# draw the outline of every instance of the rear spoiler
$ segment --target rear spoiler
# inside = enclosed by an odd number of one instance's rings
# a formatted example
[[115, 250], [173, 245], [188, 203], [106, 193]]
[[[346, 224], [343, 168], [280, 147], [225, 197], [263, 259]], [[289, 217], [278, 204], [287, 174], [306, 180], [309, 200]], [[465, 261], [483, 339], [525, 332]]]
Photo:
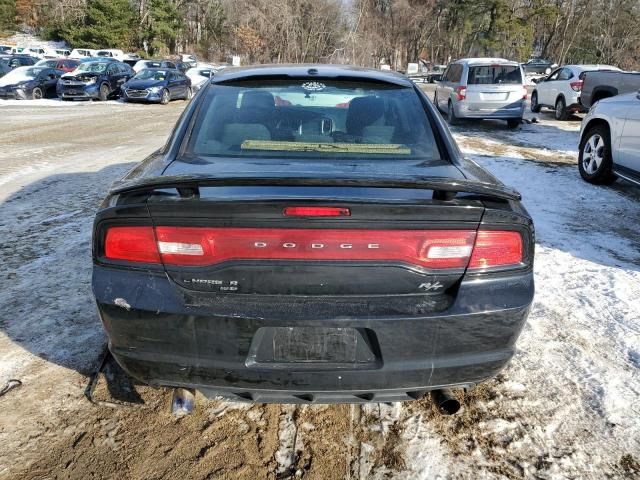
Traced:
[[373, 177], [352, 177], [348, 178], [330, 177], [247, 177], [238, 176], [216, 177], [187, 175], [145, 178], [130, 181], [121, 181], [114, 184], [109, 192], [113, 195], [136, 192], [143, 193], [161, 189], [176, 188], [181, 195], [191, 197], [199, 195], [199, 187], [214, 186], [272, 186], [295, 187], [304, 186], [319, 187], [397, 188], [433, 190], [433, 199], [442, 200], [452, 200], [458, 193], [475, 194], [500, 200], [521, 200], [521, 194], [515, 190], [504, 185], [475, 181], [436, 177], [389, 177], [385, 178]]

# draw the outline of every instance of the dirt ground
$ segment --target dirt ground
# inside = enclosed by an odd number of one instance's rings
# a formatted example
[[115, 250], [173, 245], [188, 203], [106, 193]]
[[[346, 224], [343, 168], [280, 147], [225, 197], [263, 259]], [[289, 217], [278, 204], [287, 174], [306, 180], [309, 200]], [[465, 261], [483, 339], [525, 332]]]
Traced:
[[[0, 105], [0, 334], [0, 389], [12, 378], [22, 383], [0, 397], [0, 479], [224, 479], [507, 478], [640, 478], [640, 377], [640, 347], [632, 345], [640, 338], [640, 260], [637, 231], [640, 194], [625, 183], [611, 188], [602, 201], [611, 208], [588, 219], [593, 226], [612, 226], [621, 239], [586, 237], [594, 248], [618, 250], [602, 260], [577, 249], [569, 254], [553, 242], [558, 240], [542, 227], [536, 280], [563, 291], [553, 297], [540, 293], [514, 362], [497, 378], [461, 397], [464, 409], [455, 417], [438, 416], [428, 398], [413, 403], [323, 406], [257, 405], [211, 401], [199, 396], [194, 414], [177, 420], [170, 413], [171, 391], [137, 384], [109, 360], [97, 380], [93, 404], [84, 397], [85, 388], [103, 358], [105, 339], [92, 302], [90, 244], [92, 217], [109, 186], [137, 162], [162, 145], [185, 104], [177, 101], [167, 107], [132, 105], [112, 102], [57, 106]], [[574, 179], [577, 122], [559, 126], [543, 115], [541, 124], [529, 125], [517, 134], [490, 124], [456, 127], [455, 135], [463, 149], [497, 174], [509, 164], [520, 169], [520, 179], [536, 173], [542, 182], [561, 182], [588, 197], [589, 189]], [[541, 205], [540, 217], [558, 216], [558, 235], [576, 234], [579, 228], [567, 197], [562, 197], [551, 210], [532, 190], [528, 201]], [[625, 286], [623, 297], [581, 297], [580, 287], [596, 291], [598, 274]], [[621, 404], [609, 400], [612, 390]]]

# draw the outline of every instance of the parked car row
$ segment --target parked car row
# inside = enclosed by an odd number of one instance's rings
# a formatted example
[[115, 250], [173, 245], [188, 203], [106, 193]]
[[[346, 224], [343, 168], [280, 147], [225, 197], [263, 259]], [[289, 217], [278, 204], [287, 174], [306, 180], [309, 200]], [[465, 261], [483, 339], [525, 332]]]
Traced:
[[[193, 93], [191, 79], [177, 68], [146, 68], [136, 72], [126, 63], [108, 59], [93, 59], [86, 61], [61, 59], [40, 61], [37, 65], [20, 67], [8, 71], [0, 80], [0, 99], [37, 99], [55, 97], [68, 101], [79, 99], [105, 100], [121, 97], [124, 101], [157, 103], [166, 104], [175, 99], [189, 100]], [[2, 68], [8, 69], [6, 65]]]
[[[543, 65], [542, 61], [536, 63], [532, 60], [526, 64], [521, 64], [501, 58], [469, 58], [456, 61], [449, 65], [437, 83], [434, 99], [435, 106], [445, 114], [449, 123], [454, 125], [461, 119], [499, 119], [506, 120], [509, 127], [514, 128], [521, 124], [528, 94], [525, 78], [525, 68], [534, 69], [534, 65]], [[544, 108], [551, 108], [557, 120], [567, 120], [572, 113], [586, 112], [591, 105], [604, 98], [619, 94], [638, 90], [640, 86], [640, 73], [630, 72], [622, 72], [618, 67], [607, 65], [565, 65], [551, 70], [547, 76], [535, 81], [535, 87], [531, 95], [531, 112], [538, 113]]]
[[[608, 184], [620, 177], [640, 185], [640, 73], [621, 71], [618, 67], [607, 65], [566, 65], [556, 68], [537, 84], [531, 95], [531, 111], [537, 114], [543, 108], [552, 108], [557, 120], [566, 120], [571, 113], [589, 111], [581, 124], [578, 165], [582, 179], [595, 184]], [[448, 66], [434, 93], [434, 104], [446, 117], [450, 124], [456, 124], [462, 118], [506, 120], [509, 127], [515, 128], [522, 122], [527, 96], [527, 90], [523, 83], [524, 66], [504, 59], [490, 58], [470, 58], [456, 61]]]

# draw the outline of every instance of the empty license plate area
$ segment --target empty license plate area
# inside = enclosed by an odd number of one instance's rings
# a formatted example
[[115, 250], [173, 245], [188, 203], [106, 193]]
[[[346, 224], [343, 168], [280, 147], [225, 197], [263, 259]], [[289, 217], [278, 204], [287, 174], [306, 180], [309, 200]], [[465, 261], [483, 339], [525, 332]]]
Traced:
[[259, 329], [254, 337], [246, 364], [252, 366], [288, 367], [295, 365], [301, 368], [333, 367], [358, 368], [375, 368], [380, 361], [375, 334], [369, 329], [322, 327], [265, 327]]
[[489, 101], [503, 101], [507, 100], [508, 96], [508, 93], [500, 92], [485, 92], [483, 93], [482, 94], [482, 100]]

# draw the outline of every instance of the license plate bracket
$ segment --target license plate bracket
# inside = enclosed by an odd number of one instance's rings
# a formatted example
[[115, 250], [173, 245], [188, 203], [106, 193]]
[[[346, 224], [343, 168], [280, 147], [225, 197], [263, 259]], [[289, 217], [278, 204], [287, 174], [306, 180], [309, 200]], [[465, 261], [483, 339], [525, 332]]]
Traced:
[[293, 365], [304, 368], [333, 367], [368, 367], [375, 366], [379, 361], [374, 333], [367, 329], [360, 329], [349, 327], [263, 327], [258, 330], [254, 337], [246, 364], [248, 366], [268, 366], [276, 368], [289, 368]]

